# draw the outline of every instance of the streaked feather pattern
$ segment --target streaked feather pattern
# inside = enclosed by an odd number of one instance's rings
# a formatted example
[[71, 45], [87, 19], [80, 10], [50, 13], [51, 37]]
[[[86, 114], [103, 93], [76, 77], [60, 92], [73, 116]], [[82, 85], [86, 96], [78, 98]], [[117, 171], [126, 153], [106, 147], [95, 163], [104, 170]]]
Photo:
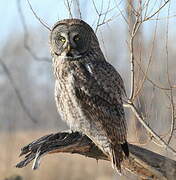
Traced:
[[[63, 25], [64, 22], [67, 26], [71, 26], [70, 24], [84, 27], [92, 36], [89, 49], [81, 58], [64, 59], [52, 51], [54, 72], [56, 78], [55, 93], [57, 108], [63, 120], [67, 122], [71, 129], [85, 134], [110, 158], [114, 168], [119, 172], [121, 172], [121, 163], [125, 156], [129, 157], [129, 149], [128, 151], [126, 121], [123, 106], [122, 97], [126, 95], [123, 81], [121, 77], [114, 67], [106, 61], [99, 47], [97, 39], [92, 29], [85, 22], [74, 19], [72, 21], [68, 19], [68, 25], [66, 20], [59, 22]], [[59, 24], [58, 22], [54, 28], [58, 28]]]

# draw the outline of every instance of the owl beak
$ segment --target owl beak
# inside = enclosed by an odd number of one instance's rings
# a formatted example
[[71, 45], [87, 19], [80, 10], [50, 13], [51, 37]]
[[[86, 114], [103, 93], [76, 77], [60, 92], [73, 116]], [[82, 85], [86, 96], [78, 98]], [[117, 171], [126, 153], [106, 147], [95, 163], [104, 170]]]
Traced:
[[70, 44], [68, 44], [66, 50], [67, 51], [66, 55], [69, 57], [73, 57], [72, 53], [71, 52], [71, 48]]
[[69, 53], [71, 49], [71, 47], [69, 43], [67, 46], [67, 52]]

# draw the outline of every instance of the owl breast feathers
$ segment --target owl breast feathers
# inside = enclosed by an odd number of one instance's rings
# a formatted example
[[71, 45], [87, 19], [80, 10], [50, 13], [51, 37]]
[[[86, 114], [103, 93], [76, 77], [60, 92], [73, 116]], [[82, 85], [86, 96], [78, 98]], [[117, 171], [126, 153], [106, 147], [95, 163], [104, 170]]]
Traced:
[[51, 32], [50, 39], [51, 53], [53, 57], [53, 66], [56, 79], [55, 90], [55, 96], [57, 108], [63, 120], [66, 121], [70, 128], [75, 131], [78, 131], [88, 136], [110, 159], [114, 168], [119, 172], [121, 172], [121, 163], [126, 155], [127, 158], [129, 155], [128, 145], [126, 140], [127, 136], [127, 132], [125, 116], [123, 106], [122, 98], [125, 94], [125, 90], [123, 80], [115, 68], [106, 61], [101, 50], [96, 36], [90, 26], [81, 20], [75, 19], [66, 19], [58, 22], [53, 28]]

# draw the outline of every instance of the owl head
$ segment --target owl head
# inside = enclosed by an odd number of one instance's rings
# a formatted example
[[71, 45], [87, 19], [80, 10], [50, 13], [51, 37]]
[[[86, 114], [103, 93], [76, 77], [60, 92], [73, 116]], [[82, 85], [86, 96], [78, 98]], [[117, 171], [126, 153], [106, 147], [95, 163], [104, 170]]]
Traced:
[[50, 44], [51, 54], [54, 55], [59, 56], [65, 59], [73, 59], [80, 58], [86, 55], [91, 49], [92, 48], [96, 49], [96, 47], [99, 48], [99, 44], [96, 36], [93, 30], [87, 23], [82, 20], [78, 19], [63, 19], [65, 20], [58, 21], [53, 27], [50, 34]]

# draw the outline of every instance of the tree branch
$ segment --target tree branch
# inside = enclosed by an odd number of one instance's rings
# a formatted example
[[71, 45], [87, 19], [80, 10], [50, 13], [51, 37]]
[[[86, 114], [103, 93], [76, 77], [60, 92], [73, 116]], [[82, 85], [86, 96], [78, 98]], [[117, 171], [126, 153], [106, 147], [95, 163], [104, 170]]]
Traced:
[[47, 23], [42, 20], [41, 19], [34, 10], [29, 0], [27, 0], [27, 2], [32, 12], [37, 20], [46, 28], [50, 31], [51, 31], [51, 29]]
[[[76, 153], [92, 158], [105, 160], [109, 160], [107, 156], [103, 154], [103, 153], [86, 135], [82, 135], [78, 132], [58, 132], [60, 133], [50, 134], [42, 137], [34, 141], [21, 149], [21, 153], [20, 156], [25, 155], [24, 159], [15, 166], [21, 168], [25, 166], [34, 160], [33, 169], [37, 169], [39, 166], [41, 157], [47, 154], [54, 153], [64, 152], [65, 153]], [[136, 174], [141, 178], [167, 180], [165, 179], [173, 180], [176, 175], [176, 161], [170, 159], [166, 157], [160, 155], [153, 152], [131, 144], [129, 144], [130, 154], [129, 159], [124, 160], [122, 165], [124, 169]]]
[[30, 112], [24, 101], [22, 96], [20, 92], [13, 79], [13, 77], [11, 73], [6, 65], [0, 57], [0, 66], [2, 66], [2, 67], [4, 71], [4, 72], [9, 80], [10, 84], [12, 87], [21, 106], [23, 110], [31, 121], [34, 123], [38, 123], [38, 120], [35, 118], [33, 116]]
[[36, 53], [33, 50], [28, 43], [29, 39], [29, 33], [25, 19], [22, 9], [21, 5], [21, 1], [19, 0], [16, 1], [16, 2], [18, 10], [18, 11], [22, 25], [24, 33], [24, 42], [23, 40], [24, 47], [34, 60], [38, 61], [51, 62], [50, 58], [48, 57], [38, 57]]
[[125, 105], [124, 103], [124, 107], [128, 107], [131, 108], [132, 112], [134, 113], [137, 118], [149, 133], [151, 136], [152, 139], [154, 137], [162, 146], [163, 147], [172, 153], [174, 154], [172, 155], [176, 155], [176, 150], [170, 146], [169, 145], [169, 144], [164, 141], [157, 133], [153, 130], [152, 129], [145, 121], [141, 114], [133, 103], [129, 100]]

